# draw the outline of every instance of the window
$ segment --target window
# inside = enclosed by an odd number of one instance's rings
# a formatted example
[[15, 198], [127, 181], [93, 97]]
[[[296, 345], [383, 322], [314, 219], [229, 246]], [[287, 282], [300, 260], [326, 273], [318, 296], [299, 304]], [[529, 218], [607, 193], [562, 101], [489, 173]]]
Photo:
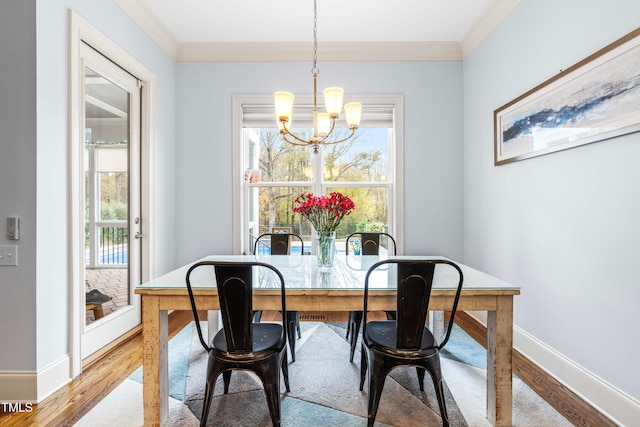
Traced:
[[[333, 145], [322, 146], [316, 155], [311, 147], [294, 146], [283, 141], [278, 131], [274, 115], [272, 97], [238, 96], [234, 98], [235, 155], [236, 178], [234, 187], [239, 195], [236, 204], [240, 218], [235, 225], [239, 253], [251, 253], [255, 239], [261, 234], [280, 227], [285, 227], [300, 235], [305, 242], [305, 248], [311, 248], [312, 225], [305, 219], [293, 214], [294, 200], [301, 193], [327, 194], [333, 191], [344, 193], [354, 200], [356, 208], [352, 214], [344, 219], [337, 230], [337, 249], [344, 252], [344, 242], [348, 234], [358, 231], [386, 231], [399, 239], [402, 230], [398, 223], [401, 189], [401, 132], [397, 124], [401, 122], [401, 96], [358, 97], [363, 103], [363, 114], [361, 124], [354, 137], [347, 141]], [[311, 132], [311, 103], [296, 102], [293, 118], [295, 133], [307, 137]], [[346, 135], [347, 129], [336, 129], [338, 140], [341, 132]]]

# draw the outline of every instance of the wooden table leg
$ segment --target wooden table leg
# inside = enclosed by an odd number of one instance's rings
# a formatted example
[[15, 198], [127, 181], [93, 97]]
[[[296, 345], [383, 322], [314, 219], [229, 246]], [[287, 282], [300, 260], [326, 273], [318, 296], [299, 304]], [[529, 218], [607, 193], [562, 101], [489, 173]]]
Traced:
[[429, 322], [430, 320], [431, 331], [435, 338], [436, 338], [440, 343], [445, 334], [444, 321], [444, 310], [433, 310], [429, 312], [430, 317]]
[[144, 295], [142, 299], [143, 339], [143, 390], [144, 426], [160, 427], [167, 422], [168, 414], [168, 311], [159, 309], [159, 297]]
[[513, 334], [513, 296], [498, 296], [496, 311], [489, 311], [487, 319], [487, 337], [488, 341], [487, 356], [487, 419], [495, 426], [512, 426], [512, 356]]
[[217, 333], [220, 328], [219, 325], [219, 320], [218, 318], [219, 314], [219, 310], [207, 310], [208, 319], [207, 317], [208, 335], [208, 341], [206, 342], [211, 342]]

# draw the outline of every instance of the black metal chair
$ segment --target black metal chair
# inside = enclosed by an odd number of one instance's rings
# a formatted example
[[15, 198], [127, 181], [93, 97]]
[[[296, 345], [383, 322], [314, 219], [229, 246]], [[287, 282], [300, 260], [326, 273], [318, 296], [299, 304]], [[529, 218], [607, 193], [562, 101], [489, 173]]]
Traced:
[[255, 240], [253, 254], [259, 254], [260, 249], [263, 248], [268, 254], [275, 255], [287, 255], [291, 254], [292, 240], [299, 240], [301, 247], [301, 253], [304, 253], [304, 243], [300, 235], [293, 233], [263, 233]]
[[[253, 254], [258, 254], [260, 247], [268, 248], [270, 255], [290, 255], [292, 239], [300, 240], [301, 255], [305, 253], [303, 239], [298, 234], [292, 233], [264, 233], [257, 238], [254, 244]], [[295, 355], [296, 333], [298, 338], [301, 338], [299, 311], [287, 311], [286, 316], [287, 330], [292, 362], [295, 362]], [[254, 311], [254, 319], [257, 323], [261, 321], [262, 311]], [[267, 236], [271, 242], [269, 244], [265, 243]]]
[[[187, 271], [186, 282], [199, 339], [203, 347], [209, 354], [204, 402], [200, 425], [206, 425], [217, 376], [223, 373], [224, 393], [228, 393], [232, 370], [248, 370], [254, 372], [260, 379], [263, 385], [273, 426], [280, 426], [280, 369], [282, 369], [286, 390], [290, 391], [288, 373], [285, 320], [281, 325], [277, 323], [254, 323], [252, 313], [252, 284], [254, 267], [273, 270], [280, 282], [282, 312], [286, 312], [285, 289], [284, 278], [278, 269], [268, 264], [254, 261], [244, 262], [225, 262], [203, 261], [195, 264]], [[217, 333], [209, 345], [203, 337], [196, 302], [197, 291], [191, 286], [194, 279], [201, 283], [216, 283], [223, 325], [222, 329]], [[197, 280], [194, 275], [195, 270], [201, 270], [197, 273]], [[208, 267], [210, 271], [201, 271]]]
[[[349, 235], [346, 240], [345, 251], [346, 255], [349, 255], [350, 240], [355, 238], [355, 236], [360, 236], [361, 255], [379, 255], [380, 249], [380, 240], [381, 236], [386, 236], [388, 240], [388, 250], [392, 256], [397, 254], [395, 239], [390, 234], [383, 232], [357, 232]], [[351, 335], [350, 344], [351, 345], [350, 360], [352, 363], [357, 343], [357, 340], [362, 320], [362, 311], [350, 311], [347, 324], [346, 340]], [[391, 311], [386, 311], [387, 320], [391, 320], [395, 319], [395, 312]]]
[[380, 248], [380, 237], [385, 236], [388, 240], [389, 251], [393, 248], [392, 256], [396, 254], [396, 241], [390, 234], [383, 232], [356, 232], [349, 235], [346, 240], [346, 255], [349, 255], [350, 240], [359, 235], [360, 237], [361, 255], [378, 255]]
[[[461, 270], [455, 263], [445, 260], [407, 260], [391, 259], [378, 262], [369, 269], [365, 278], [364, 297], [364, 308], [360, 390], [363, 390], [366, 372], [369, 372], [368, 427], [374, 426], [375, 419], [386, 377], [393, 368], [401, 366], [416, 366], [420, 388], [424, 391], [424, 371], [429, 371], [433, 381], [441, 415], [443, 426], [449, 426], [448, 416], [445, 403], [443, 383], [440, 365], [439, 352], [446, 344], [450, 336], [463, 283], [463, 275]], [[440, 344], [425, 325], [436, 267], [441, 268], [452, 268], [457, 272], [458, 282], [455, 296], [452, 300], [451, 315], [446, 332]], [[382, 265], [390, 268], [394, 263], [397, 268], [397, 320], [367, 321], [367, 313], [369, 282], [371, 274]]]

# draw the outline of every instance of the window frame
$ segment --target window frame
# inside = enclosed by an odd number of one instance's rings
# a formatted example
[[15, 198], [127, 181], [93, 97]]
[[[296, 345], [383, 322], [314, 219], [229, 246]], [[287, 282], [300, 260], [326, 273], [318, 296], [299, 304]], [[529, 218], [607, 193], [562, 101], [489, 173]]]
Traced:
[[[248, 224], [246, 208], [248, 193], [247, 189], [253, 187], [276, 186], [284, 185], [289, 186], [303, 185], [308, 186], [317, 185], [312, 190], [323, 195], [327, 187], [337, 187], [341, 188], [356, 187], [364, 187], [363, 183], [328, 181], [315, 179], [308, 182], [264, 183], [249, 183], [244, 181], [244, 160], [247, 155], [247, 144], [244, 144], [243, 115], [243, 105], [273, 105], [273, 95], [232, 95], [233, 163], [233, 251], [238, 254], [245, 253], [250, 253], [250, 248], [246, 247]], [[365, 105], [393, 105], [393, 136], [395, 143], [390, 151], [390, 166], [392, 176], [388, 182], [367, 182], [366, 187], [387, 187], [390, 192], [389, 221], [389, 233], [395, 236], [397, 244], [398, 255], [403, 254], [404, 230], [403, 216], [404, 196], [404, 176], [403, 172], [404, 154], [403, 148], [404, 144], [403, 124], [404, 122], [403, 95], [357, 95], [358, 100]], [[297, 96], [297, 102], [304, 103], [312, 102], [312, 96], [308, 95]], [[277, 126], [274, 117], [273, 126]]]

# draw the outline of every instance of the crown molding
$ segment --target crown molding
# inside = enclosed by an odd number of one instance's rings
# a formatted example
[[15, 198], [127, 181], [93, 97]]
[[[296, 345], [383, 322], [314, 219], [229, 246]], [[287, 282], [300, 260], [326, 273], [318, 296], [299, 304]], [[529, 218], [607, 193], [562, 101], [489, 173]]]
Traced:
[[153, 40], [173, 59], [176, 60], [178, 53], [180, 43], [174, 35], [146, 5], [139, 0], [114, 0], [114, 3], [118, 6]]
[[494, 0], [467, 32], [460, 41], [460, 46], [463, 58], [465, 58], [473, 52], [480, 44], [518, 4], [520, 0]]
[[[520, 0], [494, 0], [459, 42], [322, 42], [318, 47], [318, 52], [323, 61], [461, 61], [469, 55], [517, 5]], [[117, 5], [150, 37], [173, 59], [178, 62], [229, 62], [302, 61], [308, 60], [311, 46], [311, 42], [268, 42], [246, 43], [180, 43], [171, 32], [141, 0], [113, 0]]]
[[[323, 42], [318, 47], [318, 55], [324, 61], [458, 61], [462, 59], [460, 48], [457, 42]], [[176, 60], [180, 62], [216, 62], [305, 61], [309, 60], [312, 44], [308, 42], [282, 42], [275, 43], [181, 43]]]

